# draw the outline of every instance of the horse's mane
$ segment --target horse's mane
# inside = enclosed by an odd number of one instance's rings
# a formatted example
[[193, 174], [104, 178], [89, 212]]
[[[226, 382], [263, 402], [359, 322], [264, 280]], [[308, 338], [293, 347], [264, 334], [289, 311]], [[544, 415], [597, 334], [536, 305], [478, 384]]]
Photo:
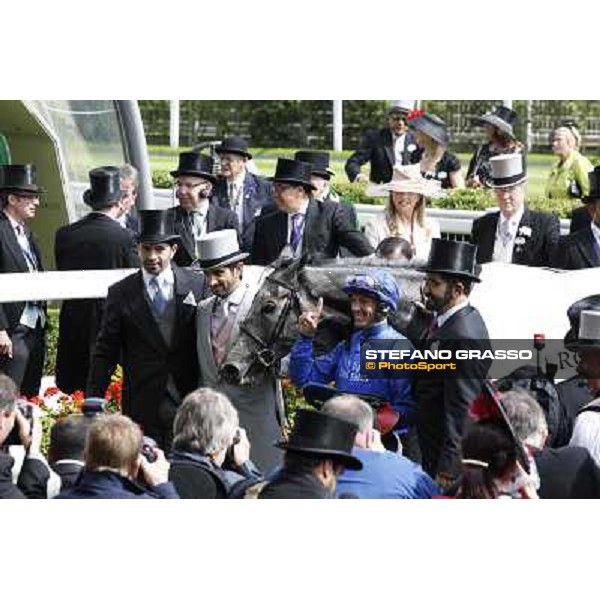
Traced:
[[325, 267], [350, 267], [357, 266], [395, 268], [412, 269], [416, 269], [425, 265], [425, 261], [418, 259], [405, 260], [397, 259], [389, 259], [372, 256], [364, 257], [351, 257], [332, 259], [323, 259], [311, 261], [310, 266]]

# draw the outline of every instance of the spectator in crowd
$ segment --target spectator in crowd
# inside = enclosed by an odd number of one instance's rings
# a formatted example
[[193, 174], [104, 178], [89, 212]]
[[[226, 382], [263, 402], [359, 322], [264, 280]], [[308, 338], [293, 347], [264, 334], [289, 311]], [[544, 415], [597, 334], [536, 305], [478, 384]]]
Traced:
[[392, 236], [383, 239], [376, 248], [375, 255], [376, 257], [392, 261], [397, 265], [408, 264], [414, 257], [414, 251], [409, 241], [399, 237]]
[[[23, 165], [0, 165], [0, 273], [22, 273], [42, 271], [43, 267], [39, 249], [26, 223], [35, 217], [40, 196], [45, 190], [36, 184], [36, 166], [29, 164]], [[45, 355], [45, 335], [47, 318], [45, 302], [20, 302], [0, 303], [0, 373], [5, 373], [15, 382], [22, 393], [29, 397], [36, 396], [39, 392]]]
[[523, 497], [531, 499], [537, 498], [537, 494], [529, 478], [517, 458], [517, 450], [513, 439], [500, 423], [493, 421], [486, 421], [473, 424], [462, 441], [462, 471], [457, 484], [456, 499], [489, 499]]
[[401, 292], [393, 276], [384, 269], [369, 269], [366, 273], [348, 277], [342, 290], [349, 295], [354, 330], [349, 340], [342, 341], [328, 352], [317, 357], [313, 356], [313, 339], [318, 327], [323, 304], [321, 298], [315, 309], [304, 312], [299, 316], [298, 327], [300, 337], [291, 350], [288, 372], [295, 385], [302, 388], [312, 383], [327, 384], [334, 382], [336, 390], [352, 394], [375, 396], [388, 403], [400, 417], [396, 427], [405, 431], [413, 423], [414, 401], [410, 378], [361, 378], [361, 348], [371, 340], [388, 340], [391, 349], [412, 350], [412, 344], [388, 323], [388, 315], [396, 310], [401, 298]]
[[101, 415], [94, 420], [88, 431], [85, 449], [85, 468], [74, 486], [60, 493], [56, 499], [167, 499], [180, 498], [168, 479], [170, 466], [161, 449], [153, 448], [150, 460], [142, 454], [143, 439], [140, 427], [125, 415]]
[[130, 416], [143, 427], [145, 434], [155, 439], [161, 447], [168, 448], [171, 440], [173, 418], [182, 398], [198, 386], [198, 361], [196, 353], [196, 327], [195, 320], [197, 303], [205, 294], [204, 276], [171, 264], [180, 239], [174, 230], [172, 211], [140, 210], [141, 231], [138, 240], [138, 250], [142, 269], [109, 287], [102, 324], [92, 356], [87, 385], [87, 397], [103, 397], [117, 364], [122, 364], [124, 375], [122, 406], [124, 414]]
[[523, 155], [516, 153], [496, 156], [490, 159], [491, 178], [487, 186], [492, 187], [500, 211], [486, 214], [472, 222], [472, 241], [478, 247], [477, 259], [480, 264], [494, 261], [532, 266], [550, 266], [553, 261], [560, 234], [560, 224], [555, 215], [530, 210], [525, 203], [527, 177]]
[[580, 322], [578, 338], [571, 343], [571, 348], [577, 350], [579, 357], [579, 362], [577, 366], [577, 371], [584, 379], [593, 399], [579, 411], [575, 422], [570, 445], [587, 448], [596, 464], [600, 466], [600, 311], [582, 310], [580, 317]]
[[545, 194], [549, 198], [582, 198], [589, 194], [589, 185], [588, 174], [593, 168], [591, 162], [579, 152], [581, 136], [574, 122], [569, 121], [564, 123], [553, 131], [552, 138], [552, 150], [558, 156], [558, 160], [551, 170], [547, 181]]
[[486, 143], [479, 146], [471, 160], [467, 171], [466, 184], [468, 188], [487, 188], [492, 178], [490, 159], [495, 156], [523, 152], [523, 145], [517, 140], [513, 129], [517, 116], [516, 112], [506, 106], [497, 106], [490, 112], [477, 119], [477, 121], [483, 128], [487, 139]]
[[381, 186], [382, 190], [388, 192], [389, 196], [385, 212], [379, 214], [367, 223], [365, 229], [365, 235], [373, 247], [377, 247], [386, 237], [399, 237], [408, 241], [416, 258], [422, 260], [427, 260], [431, 246], [432, 239], [441, 237], [440, 227], [437, 221], [425, 216], [426, 196], [437, 196], [441, 186], [439, 182], [425, 179], [421, 174], [419, 165], [409, 165], [395, 168], [392, 181]]
[[177, 169], [169, 173], [175, 178], [175, 193], [180, 205], [171, 209], [175, 222], [175, 230], [180, 239], [174, 261], [179, 266], [189, 266], [198, 258], [197, 243], [202, 236], [209, 232], [225, 229], [234, 229], [239, 235], [239, 221], [236, 213], [231, 210], [210, 202], [213, 189], [217, 179], [213, 172], [214, 161], [211, 157], [194, 152], [184, 152], [179, 155], [179, 163]]
[[139, 231], [139, 220], [135, 205], [138, 193], [139, 185], [139, 172], [135, 167], [129, 164], [124, 164], [119, 167], [120, 186], [122, 194], [121, 202], [124, 208], [124, 212], [118, 219], [121, 226], [131, 231], [135, 236]]
[[88, 415], [70, 415], [59, 419], [54, 424], [50, 433], [50, 444], [48, 450], [48, 459], [53, 470], [61, 479], [60, 490], [63, 491], [73, 487], [84, 467], [84, 454], [87, 432], [93, 421]]
[[[120, 225], [119, 219], [126, 214], [129, 200], [125, 200], [119, 168], [115, 167], [101, 167], [89, 172], [90, 188], [83, 194], [84, 202], [93, 210], [80, 220], [58, 229], [55, 238], [55, 256], [57, 270], [97, 270], [135, 268], [139, 266], [134, 234]], [[64, 300], [60, 312], [56, 367], [56, 384], [64, 392], [70, 394], [77, 390], [84, 390], [89, 369], [90, 358], [101, 323], [105, 303], [104, 299]]]
[[197, 348], [200, 376], [202, 384], [222, 392], [230, 399], [238, 412], [241, 425], [247, 432], [252, 446], [252, 459], [266, 474], [281, 462], [281, 453], [272, 444], [279, 438], [281, 431], [279, 423], [282, 411], [278, 404], [279, 382], [273, 374], [266, 374], [260, 383], [252, 386], [229, 384], [220, 376], [220, 368], [228, 351], [237, 340], [240, 326], [244, 321], [260, 288], [259, 280], [244, 276], [244, 262], [248, 255], [240, 250], [235, 234], [230, 230], [208, 233], [200, 242], [201, 258], [199, 264], [204, 271], [212, 296], [199, 303], [197, 314], [197, 329], [198, 333]]
[[[374, 184], [388, 183], [392, 178], [393, 167], [401, 165], [419, 163], [422, 151], [418, 146], [412, 132], [408, 131], [407, 116], [414, 107], [414, 100], [398, 100], [393, 103], [388, 112], [387, 121], [387, 127], [380, 130], [371, 129], [366, 134], [359, 149], [353, 153], [347, 161], [345, 167], [346, 174], [351, 182], [366, 182], [370, 180]], [[370, 172], [369, 177], [361, 173], [361, 168], [365, 163], [370, 163]]]
[[363, 463], [362, 471], [346, 471], [338, 478], [336, 490], [337, 495], [354, 495], [359, 498], [404, 499], [430, 498], [440, 493], [439, 488], [419, 466], [401, 455], [387, 451], [382, 444], [379, 431], [374, 428], [374, 414], [372, 408], [367, 403], [356, 396], [343, 393], [327, 401], [322, 408], [323, 413], [348, 421], [358, 428], [354, 443], [352, 454]]
[[[41, 452], [42, 427], [39, 413], [34, 405], [27, 405], [32, 415], [31, 421], [26, 418], [18, 403], [18, 390], [14, 382], [6, 375], [0, 373], [0, 499], [45, 498], [47, 486], [50, 474], [46, 461]], [[11, 441], [10, 437], [17, 437], [15, 441], [24, 447], [26, 454], [16, 485], [13, 481], [13, 473], [14, 459], [8, 452], [6, 447]]]
[[414, 132], [417, 142], [423, 151], [420, 161], [421, 172], [425, 178], [439, 181], [443, 189], [464, 187], [464, 182], [460, 173], [461, 167], [459, 159], [447, 150], [450, 141], [446, 125], [442, 119], [435, 115], [426, 113], [422, 111], [415, 111], [407, 116], [409, 128]]
[[353, 226], [349, 214], [336, 202], [319, 202], [310, 197], [315, 188], [311, 182], [312, 169], [310, 164], [290, 159], [280, 158], [277, 163], [275, 175], [273, 179], [273, 191], [278, 210], [260, 217], [257, 221], [251, 257], [252, 264], [267, 265], [280, 258], [297, 258], [304, 254], [318, 255], [324, 258], [336, 258], [341, 247], [358, 257], [373, 254], [373, 249], [364, 235]]
[[358, 470], [362, 469], [362, 461], [351, 454], [357, 430], [356, 426], [346, 421], [317, 411], [299, 410], [296, 415], [293, 429], [287, 441], [279, 442], [278, 446], [286, 450], [283, 466], [260, 493], [259, 499], [328, 499], [334, 496], [338, 477], [347, 469]]
[[243, 138], [237, 137], [229, 137], [224, 139], [220, 145], [216, 147], [216, 152], [219, 156], [221, 167], [221, 171], [213, 189], [213, 201], [223, 208], [232, 210], [236, 213], [241, 233], [240, 238], [241, 249], [245, 252], [250, 252], [254, 236], [255, 220], [263, 211], [275, 208], [271, 194], [271, 185], [266, 179], [248, 171], [247, 166], [248, 161], [252, 159], [252, 155], [249, 151], [247, 142]]
[[240, 428], [237, 411], [225, 395], [209, 388], [200, 388], [187, 396], [177, 412], [174, 423], [173, 451], [169, 458], [171, 463], [170, 478], [181, 498], [210, 499], [214, 498], [243, 497], [243, 491], [262, 480], [262, 475], [250, 459], [250, 444], [244, 430]]
[[353, 227], [358, 229], [358, 220], [354, 206], [351, 202], [340, 196], [333, 190], [330, 184], [331, 178], [335, 176], [334, 171], [330, 169], [330, 156], [329, 152], [301, 150], [296, 152], [294, 156], [294, 160], [311, 164], [311, 182], [313, 189], [311, 197], [319, 202], [328, 201], [339, 203], [341, 207], [347, 210]]
[[573, 270], [598, 267], [600, 263], [600, 166], [596, 166], [588, 175], [589, 181], [589, 194], [582, 198], [583, 203], [588, 207], [591, 215], [591, 220], [589, 224], [569, 235], [560, 238], [556, 255], [555, 266], [562, 269]]
[[[476, 247], [469, 243], [435, 239], [428, 261], [423, 269], [426, 273], [423, 291], [427, 306], [435, 316], [426, 335], [419, 344], [421, 350], [454, 350], [464, 348], [482, 351], [491, 349], [488, 332], [480, 313], [468, 303], [473, 284], [480, 281], [476, 264]], [[460, 473], [460, 445], [465, 429], [469, 406], [482, 390], [482, 382], [486, 375], [490, 361], [457, 361], [457, 370], [452, 376], [436, 377], [415, 377], [415, 391], [417, 428], [424, 470], [445, 489]]]
[[502, 403], [517, 437], [532, 456], [531, 467], [537, 471], [540, 484], [538, 494], [541, 499], [559, 499], [600, 498], [600, 469], [596, 466], [587, 449], [576, 447], [546, 448], [545, 444], [548, 436], [548, 428], [542, 408], [527, 391], [516, 389], [503, 395]]

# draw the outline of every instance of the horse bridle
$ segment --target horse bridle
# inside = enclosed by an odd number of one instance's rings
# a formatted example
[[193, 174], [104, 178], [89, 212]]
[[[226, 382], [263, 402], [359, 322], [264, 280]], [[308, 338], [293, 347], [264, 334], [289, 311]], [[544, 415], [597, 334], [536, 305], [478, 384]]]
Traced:
[[289, 292], [279, 316], [268, 341], [263, 340], [258, 333], [253, 332], [250, 328], [243, 323], [240, 326], [240, 330], [251, 338], [260, 348], [256, 353], [256, 359], [266, 368], [270, 367], [283, 356], [277, 356], [272, 348], [282, 331], [288, 317], [293, 308], [298, 305], [298, 292], [292, 285], [277, 278], [271, 275], [266, 278], [266, 282], [273, 283], [284, 288]]

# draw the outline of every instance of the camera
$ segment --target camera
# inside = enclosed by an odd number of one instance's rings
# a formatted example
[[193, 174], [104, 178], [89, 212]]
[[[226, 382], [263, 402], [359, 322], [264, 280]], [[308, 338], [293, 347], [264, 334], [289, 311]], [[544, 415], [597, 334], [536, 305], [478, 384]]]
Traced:
[[157, 460], [157, 456], [156, 449], [159, 447], [155, 440], [147, 436], [143, 436], [142, 449], [141, 453], [146, 459], [149, 463], [153, 463]]
[[[33, 427], [33, 409], [31, 405], [21, 401], [17, 401], [16, 405], [16, 409], [20, 411], [23, 416], [29, 421], [31, 427]], [[9, 435], [4, 442], [4, 446], [18, 445], [22, 445], [22, 442], [19, 436], [18, 428], [16, 422], [15, 423]]]

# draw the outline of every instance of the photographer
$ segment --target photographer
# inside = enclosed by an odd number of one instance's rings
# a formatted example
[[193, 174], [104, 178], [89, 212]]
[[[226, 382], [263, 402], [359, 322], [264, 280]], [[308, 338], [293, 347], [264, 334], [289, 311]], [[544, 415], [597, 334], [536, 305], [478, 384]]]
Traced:
[[88, 431], [85, 449], [85, 467], [74, 487], [60, 493], [56, 499], [146, 499], [179, 498], [172, 484], [168, 482], [169, 464], [159, 448], [148, 449], [144, 445], [140, 427], [127, 417], [122, 415], [102, 415], [95, 418]]
[[[50, 476], [50, 472], [41, 451], [42, 428], [37, 407], [24, 403], [18, 403], [18, 391], [14, 382], [7, 375], [0, 374], [0, 499], [46, 498], [47, 483]], [[24, 447], [26, 454], [16, 486], [13, 482], [13, 466], [15, 461], [8, 452], [8, 446], [13, 444], [12, 438], [16, 437], [14, 442]], [[22, 413], [31, 411], [31, 421]]]
[[187, 396], [178, 410], [174, 422], [174, 438], [170, 477], [181, 497], [187, 499], [237, 498], [242, 497], [247, 489], [262, 480], [262, 474], [250, 460], [250, 445], [244, 429], [239, 428], [238, 413], [227, 397], [221, 393], [209, 388], [200, 388]]

